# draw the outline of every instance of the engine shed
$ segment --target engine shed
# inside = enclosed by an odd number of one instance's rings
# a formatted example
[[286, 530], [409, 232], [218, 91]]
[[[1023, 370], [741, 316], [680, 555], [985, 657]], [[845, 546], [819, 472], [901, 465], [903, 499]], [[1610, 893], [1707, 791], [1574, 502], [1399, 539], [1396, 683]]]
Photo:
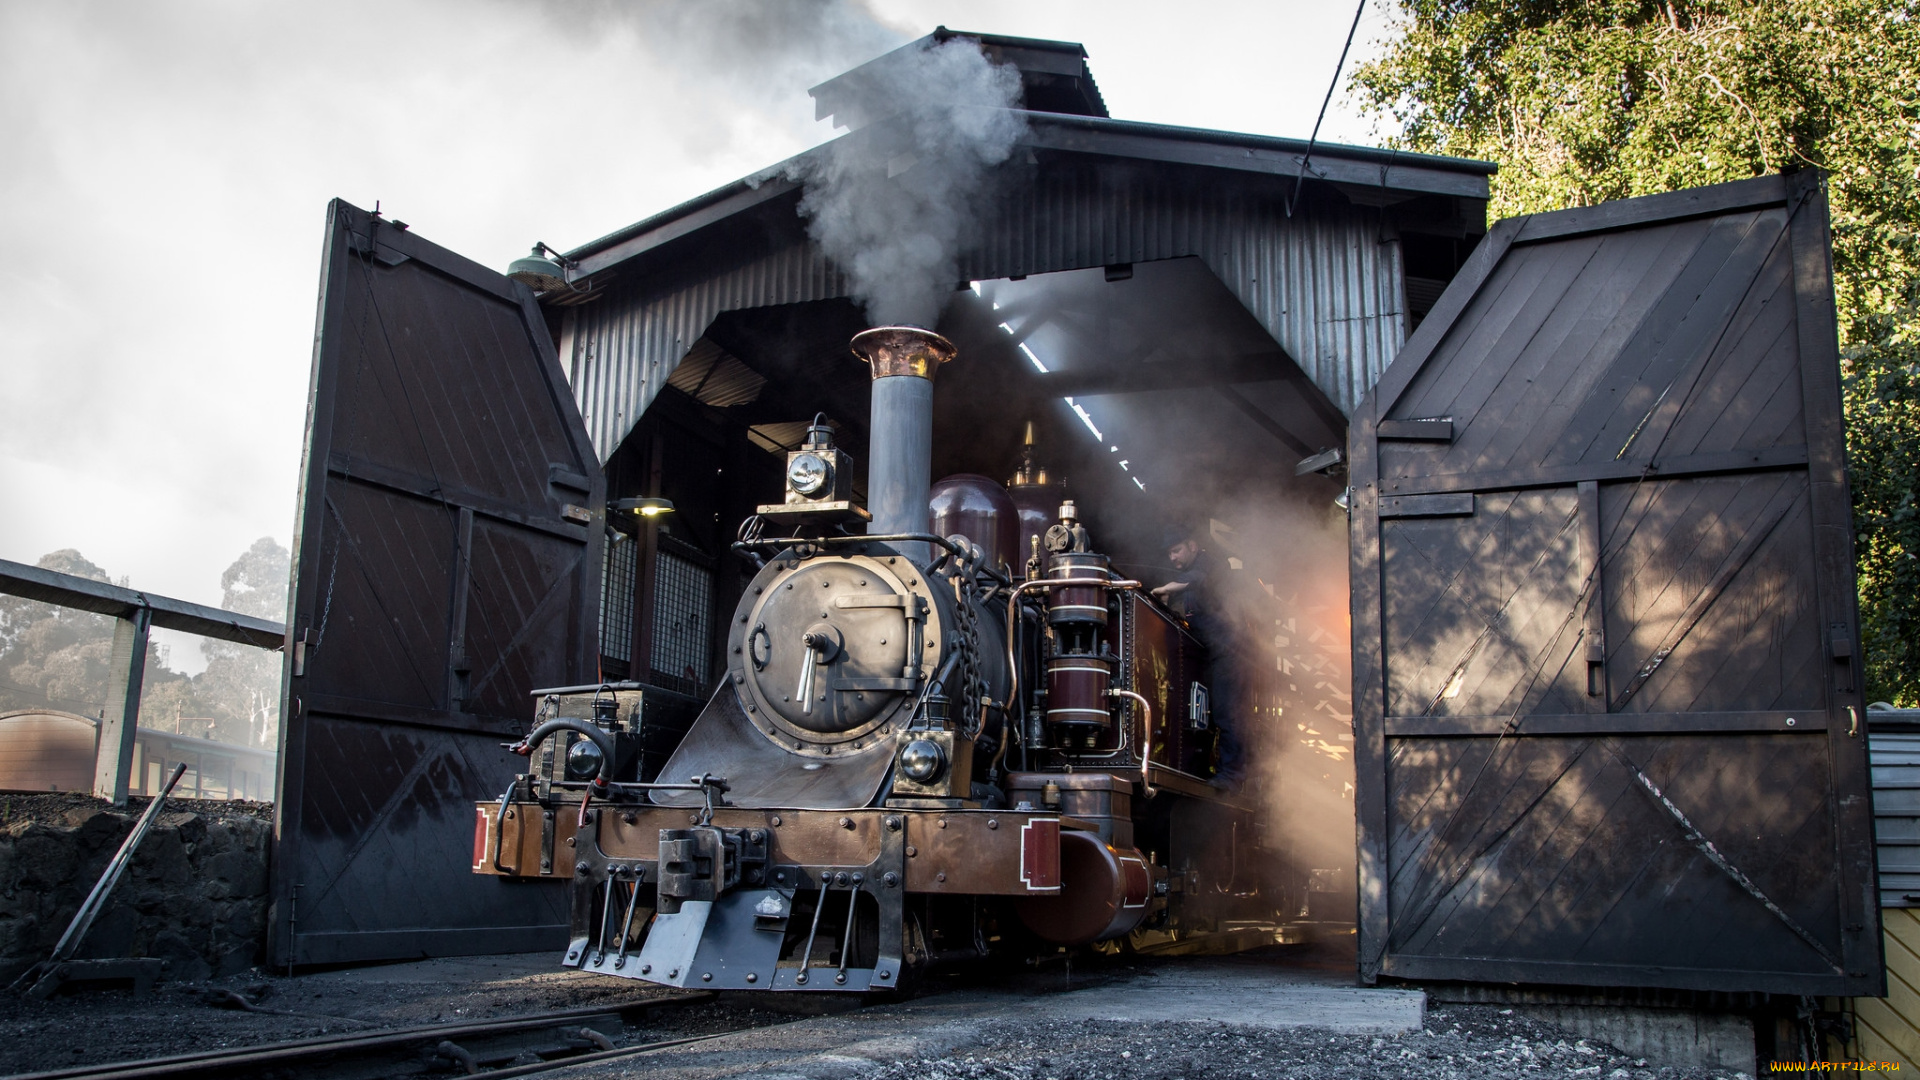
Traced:
[[[1361, 977], [1732, 995], [1873, 994], [1883, 988], [1824, 205], [1813, 173], [1506, 221], [1487, 230], [1488, 163], [1112, 119], [1078, 44], [969, 35], [1023, 78], [1027, 131], [970, 231], [936, 329], [959, 347], [933, 406], [933, 476], [1016, 477], [1074, 499], [1127, 574], [1162, 575], [1168, 526], [1197, 531], [1271, 600], [1272, 694], [1260, 705], [1285, 797], [1266, 811], [1302, 869], [1301, 920], [1356, 930]], [[866, 494], [868, 375], [846, 346], [868, 324], [841, 270], [808, 235], [801, 170], [786, 162], [563, 254], [564, 280], [538, 293], [344, 202], [332, 205], [295, 562], [274, 887], [274, 963], [302, 965], [564, 947], [567, 894], [555, 885], [473, 877], [472, 806], [500, 794], [516, 769], [498, 747], [526, 729], [535, 688], [633, 680], [670, 708], [696, 708], [724, 669], [728, 618], [754, 570], [733, 547], [736, 529], [781, 491], [783, 462], [820, 416], [853, 463], [853, 498]], [[820, 113], [859, 133], [871, 122], [848, 102], [858, 70], [814, 89]]]

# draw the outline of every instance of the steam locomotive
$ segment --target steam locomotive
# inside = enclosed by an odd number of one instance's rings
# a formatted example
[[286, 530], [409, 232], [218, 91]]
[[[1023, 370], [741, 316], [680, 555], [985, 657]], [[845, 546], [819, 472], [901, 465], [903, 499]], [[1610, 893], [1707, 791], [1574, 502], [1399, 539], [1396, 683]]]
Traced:
[[570, 881], [571, 935], [565, 966], [665, 985], [738, 990], [894, 991], [934, 965], [996, 957], [1037, 958], [1077, 949], [1157, 951], [1222, 947], [1275, 913], [1253, 881], [1255, 815], [1247, 803], [1211, 784], [1216, 740], [1201, 642], [1136, 582], [1117, 575], [1078, 515], [1027, 459], [1009, 489], [974, 475], [929, 484], [933, 379], [956, 350], [942, 337], [914, 327], [879, 327], [856, 336], [851, 350], [872, 367], [872, 439], [866, 508], [852, 500], [849, 463], [818, 418], [801, 448], [788, 453], [785, 496], [743, 524], [736, 548], [762, 562], [729, 622], [724, 679], [704, 706], [677, 718], [671, 697], [633, 683], [539, 691], [535, 727], [509, 749], [532, 762], [499, 799], [477, 805], [475, 873]]

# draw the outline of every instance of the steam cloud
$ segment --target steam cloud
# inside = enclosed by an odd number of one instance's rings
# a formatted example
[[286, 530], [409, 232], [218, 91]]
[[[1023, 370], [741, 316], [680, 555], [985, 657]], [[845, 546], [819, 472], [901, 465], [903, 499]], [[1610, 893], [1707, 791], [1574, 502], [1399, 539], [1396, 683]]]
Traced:
[[790, 174], [807, 187], [799, 207], [815, 243], [850, 276], [852, 293], [875, 323], [904, 323], [931, 327], [959, 276], [959, 259], [977, 217], [991, 198], [993, 168], [1006, 161], [1027, 130], [1017, 70], [990, 62], [971, 39], [956, 38], [897, 52], [863, 70], [858, 121], [886, 117], [800, 159]]

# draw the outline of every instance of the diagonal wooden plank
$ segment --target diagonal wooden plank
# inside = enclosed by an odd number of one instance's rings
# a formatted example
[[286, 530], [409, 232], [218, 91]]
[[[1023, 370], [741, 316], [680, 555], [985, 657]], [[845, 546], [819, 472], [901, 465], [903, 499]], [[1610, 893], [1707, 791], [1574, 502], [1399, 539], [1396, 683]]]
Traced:
[[1425, 951], [1456, 954], [1486, 941], [1503, 918], [1517, 914], [1521, 906], [1507, 901], [1516, 890], [1524, 890], [1528, 873], [1557, 861], [1559, 854], [1550, 847], [1555, 837], [1587, 808], [1584, 794], [1594, 770], [1593, 758], [1584, 755], [1570, 762], [1569, 747], [1578, 753], [1578, 744], [1562, 740], [1550, 746], [1535, 744], [1531, 774], [1540, 778], [1548, 770], [1560, 775], [1540, 781], [1546, 785], [1538, 801], [1483, 853], [1469, 873], [1447, 892], [1424, 926], [1424, 936], [1408, 943]]
[[1743, 871], [1732, 863], [1708, 837], [1698, 829], [1682, 810], [1635, 764], [1613, 740], [1606, 740], [1608, 752], [1633, 772], [1641, 787], [1658, 806], [1667, 813], [1686, 835], [1687, 839], [1718, 869], [1731, 879], [1812, 948], [1838, 973], [1845, 973], [1842, 964], [1829, 948], [1776, 903]]
[[1498, 221], [1475, 247], [1465, 264], [1426, 318], [1408, 339], [1397, 356], [1382, 373], [1373, 393], [1373, 417], [1383, 417], [1392, 414], [1401, 396], [1428, 362], [1470, 303], [1479, 298], [1484, 285], [1500, 266], [1505, 254], [1528, 219], [1522, 217]]
[[1577, 508], [1567, 514], [1553, 542], [1544, 545], [1519, 581], [1502, 598], [1497, 609], [1488, 617], [1464, 651], [1460, 653], [1449, 673], [1423, 711], [1423, 715], [1432, 715], [1455, 682], [1463, 678], [1467, 668], [1492, 636], [1502, 632], [1511, 635], [1507, 620], [1522, 592], [1532, 583], [1549, 558], [1569, 540], [1578, 517]]
[[1460, 441], [1485, 445], [1473, 470], [1522, 468], [1543, 462], [1571, 419], [1583, 408], [1595, 382], [1603, 378], [1622, 349], [1707, 233], [1704, 225], [1694, 221], [1633, 234], [1608, 236], [1603, 243], [1604, 256], [1588, 264], [1593, 280], [1581, 280], [1578, 290], [1585, 302], [1567, 305], [1565, 330], [1556, 341], [1542, 342], [1533, 363], [1516, 372], [1522, 392], [1506, 405], [1488, 415], [1501, 418]]
[[[1565, 759], [1546, 781], [1537, 785], [1516, 810], [1497, 817], [1470, 818], [1458, 813], [1451, 817], [1441, 832], [1441, 842], [1435, 845], [1436, 852], [1451, 848], [1456, 852], [1448, 865], [1442, 866], [1438, 856], [1415, 871], [1415, 880], [1425, 887], [1412, 895], [1405, 914], [1397, 914], [1394, 931], [1396, 939], [1405, 940], [1415, 936], [1471, 869], [1520, 823], [1587, 751], [1593, 740], [1583, 740]], [[1474, 833], [1451, 843], [1446, 842], [1454, 830], [1470, 819], [1476, 827]], [[1516, 776], [1494, 805], [1503, 805], [1521, 781]], [[1472, 791], [1471, 785], [1460, 801], [1465, 806]], [[1502, 742], [1511, 755], [1514, 742]]]
[[1657, 671], [1769, 536], [1798, 500], [1800, 490], [1797, 485], [1782, 484], [1752, 528], [1747, 531], [1738, 545], [1723, 561], [1713, 577], [1702, 587], [1650, 655], [1638, 667], [1611, 704], [1611, 711], [1620, 711]]

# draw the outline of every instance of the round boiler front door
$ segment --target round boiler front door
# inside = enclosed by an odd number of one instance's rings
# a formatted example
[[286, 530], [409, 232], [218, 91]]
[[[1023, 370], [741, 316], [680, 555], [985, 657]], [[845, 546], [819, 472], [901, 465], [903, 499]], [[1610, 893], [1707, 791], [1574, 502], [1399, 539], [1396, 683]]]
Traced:
[[774, 716], [801, 732], [841, 736], [868, 725], [899, 700], [910, 635], [903, 604], [916, 603], [916, 598], [903, 592], [876, 567], [856, 559], [820, 558], [801, 565], [768, 588], [751, 615], [752, 662], [741, 665], [753, 698]]

